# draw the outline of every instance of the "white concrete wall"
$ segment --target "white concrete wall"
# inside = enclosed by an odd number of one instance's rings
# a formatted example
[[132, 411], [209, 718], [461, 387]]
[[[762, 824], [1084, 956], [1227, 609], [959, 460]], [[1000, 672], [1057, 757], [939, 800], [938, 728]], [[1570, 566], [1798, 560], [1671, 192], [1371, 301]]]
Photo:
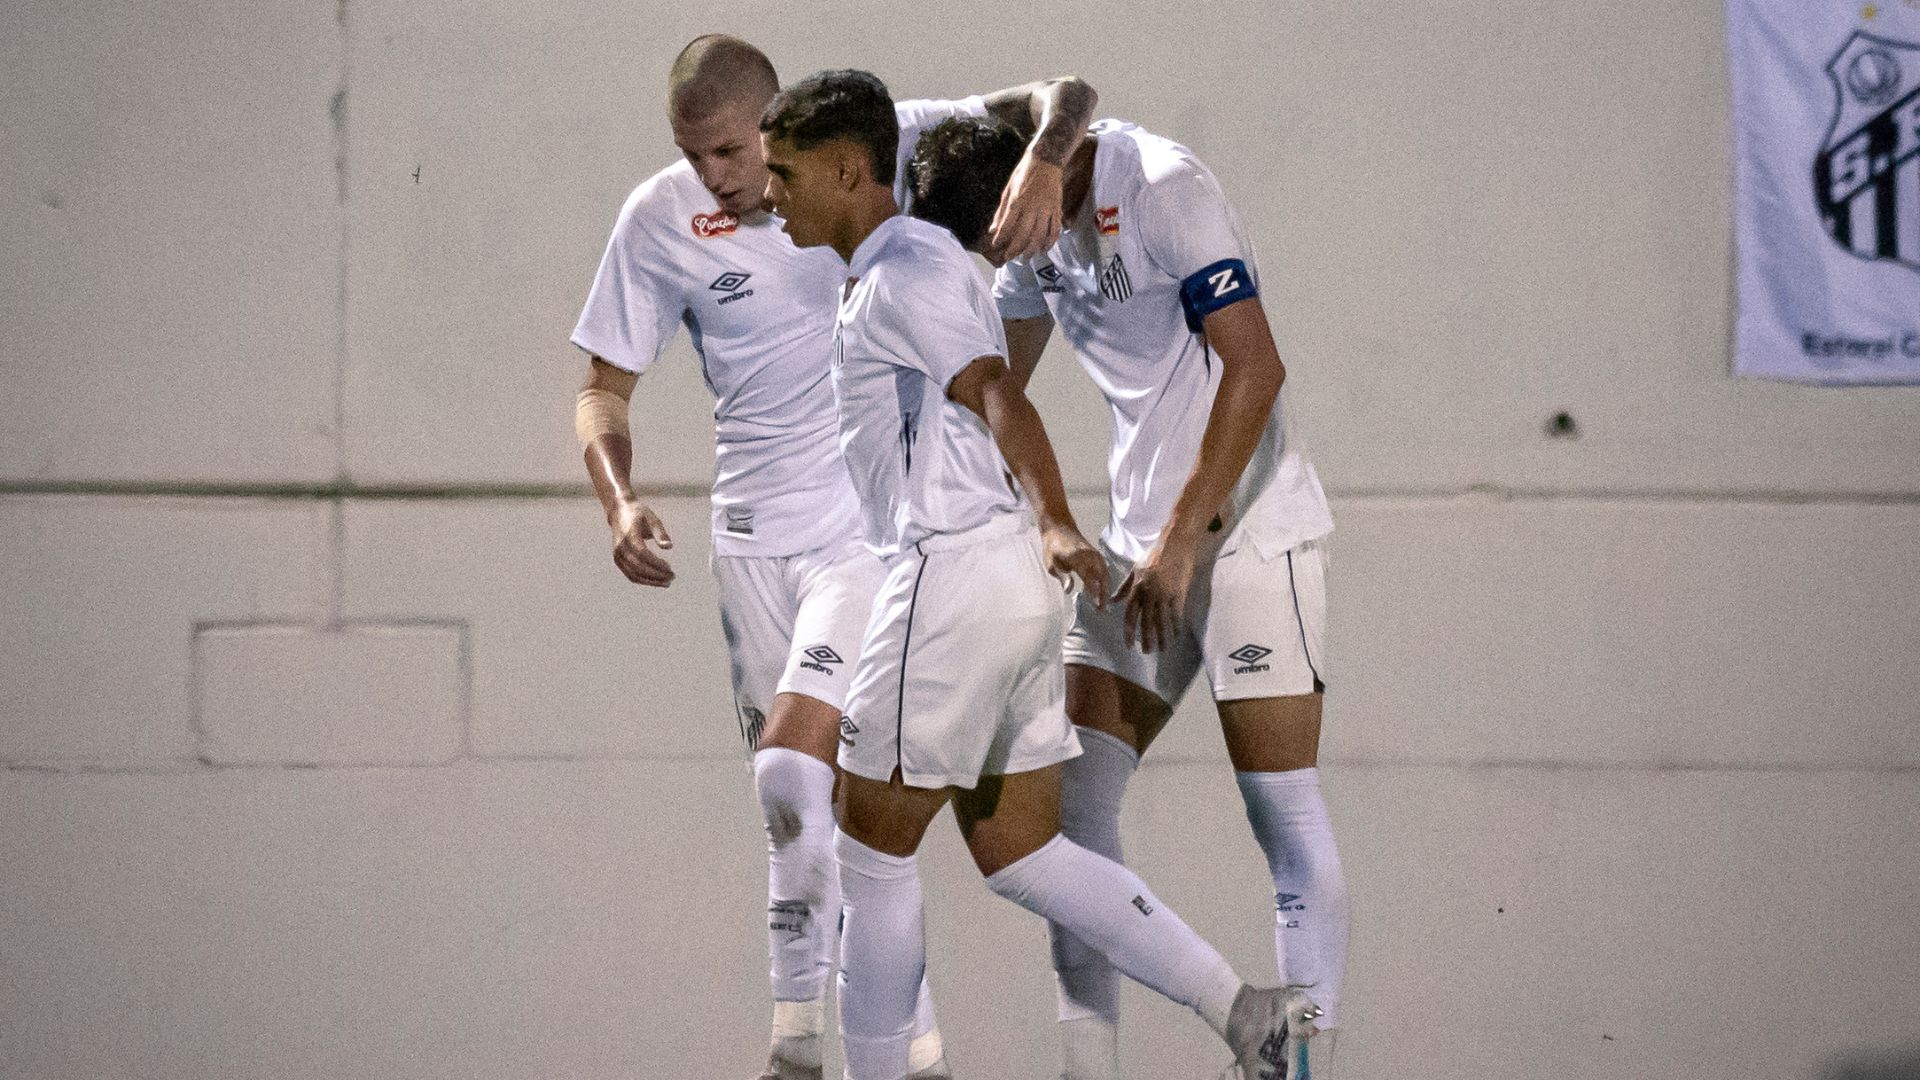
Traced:
[[[620, 197], [672, 154], [657, 96], [670, 55], [696, 32], [730, 28], [763, 43], [789, 78], [823, 66], [871, 66], [902, 94], [955, 94], [1072, 70], [1102, 89], [1103, 108], [1182, 138], [1212, 161], [1258, 236], [1300, 420], [1336, 501], [1327, 779], [1357, 904], [1343, 1075], [1448, 1078], [1894, 1076], [1920, 1036], [1920, 391], [1804, 389], [1731, 380], [1725, 64], [1718, 3], [1112, 6], [1072, 1], [890, 11], [885, 5], [464, 5], [386, 0], [139, 7], [25, 1], [8, 10], [0, 50], [0, 552], [0, 1078], [672, 1078], [749, 1075], [764, 1025], [760, 842], [725, 676], [702, 529], [710, 405], [683, 340], [641, 386], [642, 472], [679, 541], [675, 587], [643, 594], [618, 580], [578, 468], [568, 412], [582, 362], [564, 340]], [[1144, 874], [1248, 973], [1271, 972], [1267, 891], [1205, 703], [1189, 700], [1130, 795], [1127, 842]], [[933, 978], [963, 1077], [1042, 1077], [1052, 1068], [1051, 995], [1038, 922], [987, 895], [944, 827], [929, 850]], [[1087, 516], [1097, 524], [1105, 418], [1068, 355], [1055, 352], [1036, 388]], [[1220, 1063], [1199, 1023], [1137, 993], [1129, 1002], [1132, 1076], [1198, 1077]], [[1549, 439], [1544, 423], [1564, 409], [1581, 435]]]

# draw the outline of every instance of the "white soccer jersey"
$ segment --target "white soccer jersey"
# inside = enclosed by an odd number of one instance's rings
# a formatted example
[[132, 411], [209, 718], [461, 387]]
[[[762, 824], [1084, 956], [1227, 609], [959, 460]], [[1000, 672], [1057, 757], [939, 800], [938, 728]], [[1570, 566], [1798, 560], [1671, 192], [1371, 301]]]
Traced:
[[[1109, 457], [1111, 516], [1102, 540], [1121, 559], [1137, 562], [1152, 549], [1192, 471], [1222, 373], [1216, 358], [1189, 320], [1181, 289], [1187, 282], [1197, 304], [1255, 295], [1257, 270], [1250, 242], [1212, 173], [1184, 147], [1120, 120], [1102, 120], [1091, 129], [1096, 145], [1092, 185], [1083, 211], [1047, 253], [1002, 266], [995, 283], [996, 300], [1005, 319], [1028, 318], [1050, 313], [1111, 406], [1114, 437]], [[1238, 533], [1272, 554], [1332, 531], [1332, 520], [1316, 474], [1288, 437], [1282, 400], [1276, 400], [1261, 442], [1222, 511]]]
[[[688, 163], [681, 160], [641, 184], [625, 202], [571, 341], [626, 371], [641, 373], [654, 362], [681, 323], [687, 327], [715, 402], [716, 466], [711, 510], [716, 555], [785, 557], [830, 545], [858, 533], [858, 506], [840, 457], [828, 371], [836, 303], [846, 266], [830, 248], [797, 249], [771, 214], [750, 222], [721, 211]], [[983, 98], [898, 102], [901, 163], [910, 157], [922, 132], [947, 116], [984, 114]], [[896, 180], [896, 195], [904, 194], [904, 167]]]
[[946, 397], [951, 380], [978, 357], [1006, 355], [1004, 333], [989, 292], [970, 257], [946, 229], [899, 214], [880, 225], [854, 252], [839, 313], [833, 379], [839, 414], [840, 443], [859, 498], [867, 543], [877, 554], [887, 558], [931, 535], [964, 531], [1024, 508], [988, 429], [976, 414]]

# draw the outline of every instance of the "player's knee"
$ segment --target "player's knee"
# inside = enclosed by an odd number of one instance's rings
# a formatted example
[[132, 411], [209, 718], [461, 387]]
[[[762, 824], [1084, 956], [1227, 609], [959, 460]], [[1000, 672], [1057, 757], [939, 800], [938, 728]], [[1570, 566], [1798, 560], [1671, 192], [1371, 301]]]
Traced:
[[831, 844], [833, 770], [823, 762], [797, 751], [776, 747], [759, 751], [753, 758], [756, 786], [770, 842], [780, 849], [796, 843], [825, 846]]

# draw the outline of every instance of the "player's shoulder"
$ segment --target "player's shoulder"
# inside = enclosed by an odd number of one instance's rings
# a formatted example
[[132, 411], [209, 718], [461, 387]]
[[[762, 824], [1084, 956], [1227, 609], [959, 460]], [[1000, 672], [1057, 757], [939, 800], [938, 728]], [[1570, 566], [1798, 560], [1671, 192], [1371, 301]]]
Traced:
[[920, 219], [902, 215], [890, 220], [881, 259], [893, 280], [901, 282], [928, 282], [949, 281], [960, 275], [975, 276], [976, 270], [972, 258], [948, 229]]
[[1097, 140], [1109, 181], [1137, 194], [1196, 180], [1211, 182], [1214, 176], [1206, 165], [1186, 146], [1127, 121], [1110, 119], [1100, 121], [1093, 126], [1092, 133]]
[[986, 111], [984, 98], [975, 95], [956, 99], [908, 99], [895, 102], [896, 119], [903, 131], [913, 130], [952, 116], [983, 116]]
[[680, 227], [693, 228], [692, 216], [702, 210], [712, 210], [713, 201], [689, 163], [683, 159], [660, 170], [636, 186], [625, 201], [621, 214], [623, 220], [635, 226], [664, 230]]

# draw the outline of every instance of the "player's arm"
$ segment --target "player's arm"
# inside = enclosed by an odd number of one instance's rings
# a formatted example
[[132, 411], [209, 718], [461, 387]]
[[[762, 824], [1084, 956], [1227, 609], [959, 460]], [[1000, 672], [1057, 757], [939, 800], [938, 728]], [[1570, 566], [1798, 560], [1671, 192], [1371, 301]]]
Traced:
[[1003, 89], [984, 96], [988, 112], [1030, 138], [1026, 153], [1010, 178], [989, 231], [992, 257], [1003, 259], [1044, 252], [1058, 238], [1063, 222], [1062, 201], [1064, 168], [1091, 125], [1099, 95], [1079, 77], [1065, 76]]
[[1230, 260], [1190, 278], [1188, 291], [1244, 291], [1244, 297], [1205, 312], [1201, 321], [1208, 343], [1221, 365], [1221, 379], [1202, 437], [1197, 459], [1156, 546], [1121, 590], [1127, 601], [1125, 624], [1128, 641], [1137, 641], [1150, 652], [1171, 640], [1194, 569], [1199, 543], [1258, 447], [1286, 373], [1264, 313], [1239, 260]]
[[1103, 607], [1108, 590], [1106, 562], [1079, 530], [1071, 512], [1055, 453], [1038, 413], [1000, 356], [983, 356], [972, 361], [948, 385], [946, 396], [978, 415], [986, 423], [1002, 455], [1037, 514], [1050, 571], [1063, 577], [1077, 577]]
[[1049, 313], [1029, 318], [1009, 319], [1003, 318], [1002, 322], [1008, 346], [1008, 377], [1013, 387], [1024, 394], [1052, 333], [1054, 322]]
[[638, 376], [594, 356], [576, 404], [576, 431], [583, 446], [583, 457], [595, 491], [614, 536], [613, 560], [625, 576], [636, 584], [666, 587], [675, 576], [665, 559], [648, 545], [650, 541], [662, 549], [671, 549], [672, 541], [660, 519], [636, 496], [631, 483], [632, 443], [627, 413]]

